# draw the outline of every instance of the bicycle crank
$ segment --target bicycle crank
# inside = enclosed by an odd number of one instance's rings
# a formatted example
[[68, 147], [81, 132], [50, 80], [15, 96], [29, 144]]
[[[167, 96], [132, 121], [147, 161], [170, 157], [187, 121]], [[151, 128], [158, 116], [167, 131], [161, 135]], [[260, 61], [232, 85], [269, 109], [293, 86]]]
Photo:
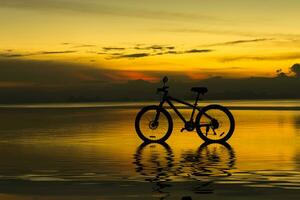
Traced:
[[181, 129], [181, 133], [182, 132], [185, 130], [186, 130], [190, 132], [194, 130], [195, 128], [195, 123], [193, 121], [189, 121], [185, 123], [185, 127]]

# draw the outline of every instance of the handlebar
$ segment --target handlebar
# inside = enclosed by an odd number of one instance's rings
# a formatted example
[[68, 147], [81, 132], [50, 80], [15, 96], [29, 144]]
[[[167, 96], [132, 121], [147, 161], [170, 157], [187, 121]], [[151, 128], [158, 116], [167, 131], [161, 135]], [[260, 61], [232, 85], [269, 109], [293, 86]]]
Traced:
[[157, 93], [162, 92], [164, 92], [166, 95], [168, 91], [166, 90], [170, 87], [165, 85], [167, 84], [166, 83], [168, 82], [168, 78], [166, 75], [163, 79], [163, 87], [159, 88], [157, 88]]
[[169, 86], [164, 86], [161, 88], [157, 88], [157, 93], [162, 92], [166, 92], [167, 90], [168, 88], [169, 90]]

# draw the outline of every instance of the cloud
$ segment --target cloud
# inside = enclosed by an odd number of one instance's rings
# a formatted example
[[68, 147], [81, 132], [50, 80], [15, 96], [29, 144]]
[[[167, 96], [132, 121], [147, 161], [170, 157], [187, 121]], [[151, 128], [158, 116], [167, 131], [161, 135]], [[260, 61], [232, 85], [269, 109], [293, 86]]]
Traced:
[[133, 59], [137, 58], [141, 58], [151, 56], [151, 54], [147, 53], [134, 53], [132, 54], [123, 54], [110, 58], [113, 59], [128, 58]]
[[221, 58], [220, 61], [225, 62], [230, 62], [242, 60], [254, 60], [258, 61], [273, 60], [289, 60], [300, 59], [300, 53], [296, 52], [297, 53], [291, 52], [293, 53], [283, 53], [278, 55], [274, 55], [260, 56], [261, 55], [255, 56], [247, 56], [249, 55], [241, 56], [233, 56]]
[[[195, 49], [179, 50], [181, 51], [176, 50], [175, 46], [159, 45], [153, 45], [141, 47], [140, 45], [136, 45], [138, 46], [125, 48], [126, 47], [102, 47], [103, 52], [91, 51], [85, 51], [89, 53], [107, 56], [106, 59], [119, 59], [126, 58], [131, 59], [142, 58], [150, 56], [173, 55], [185, 54], [208, 53], [215, 50], [209, 49]], [[73, 50], [68, 50], [46, 51], [39, 51], [35, 52], [21, 53], [17, 51], [9, 50], [5, 50], [0, 53], [0, 57], [5, 58], [15, 58], [35, 56], [44, 55], [67, 54], [77, 53], [79, 51]], [[87, 47], [92, 45], [81, 45]]]
[[32, 54], [26, 54], [12, 53], [0, 53], [0, 57], [11, 58], [20, 57], [29, 56]]
[[182, 54], [182, 52], [177, 51], [173, 50], [169, 50], [171, 51], [162, 52], [162, 56], [164, 54]]
[[65, 51], [44, 51], [35, 53], [35, 55], [41, 55], [46, 54], [44, 55], [51, 54], [64, 54], [75, 53], [78, 51], [74, 51], [69, 50]]
[[141, 18], [154, 20], [174, 20], [172, 21], [183, 20], [221, 20], [215, 17], [203, 14], [175, 11], [155, 10], [151, 10], [148, 8], [137, 8], [121, 6], [116, 6], [115, 4], [108, 2], [103, 3], [98, 1], [90, 1], [68, 0], [45, 0], [41, 1], [37, 0], [2, 0], [0, 7], [24, 9], [28, 9], [36, 11], [46, 11], [50, 12], [54, 11], [57, 13], [61, 12], [62, 13], [79, 13], [91, 15], [108, 15], [124, 17]]
[[53, 87], [66, 88], [75, 86], [82, 87], [88, 85], [104, 86], [108, 84], [125, 81], [132, 80], [142, 79], [150, 81], [158, 80], [162, 76], [161, 72], [152, 72], [133, 70], [130, 71], [126, 70], [110, 70], [97, 64], [97, 67], [83, 64], [69, 63], [58, 61], [42, 61], [18, 58], [8, 59], [0, 59], [0, 87], [3, 88], [40, 87]]
[[64, 54], [75, 53], [78, 51], [65, 50], [67, 51], [41, 51], [29, 53], [21, 53], [15, 52], [11, 50], [12, 51], [8, 51], [0, 52], [0, 57], [11, 58], [25, 57], [30, 56], [46, 55], [57, 54]]
[[233, 35], [237, 36], [250, 37], [267, 37], [284, 38], [293, 40], [294, 39], [299, 40], [300, 38], [300, 33], [289, 33], [287, 32], [283, 33], [277, 32], [279, 33], [273, 33], [254, 31], [239, 31], [234, 29], [228, 30], [230, 29], [211, 29], [191, 28], [169, 28], [167, 29], [154, 29], [157, 31], [187, 34], [201, 34], [220, 35], [228, 35], [232, 36]]
[[182, 53], [206, 53], [214, 51], [210, 49], [190, 49], [192, 50], [187, 50]]
[[296, 63], [298, 64], [294, 64], [290, 69], [292, 73], [293, 72], [294, 73], [296, 77], [300, 77], [300, 64]]
[[233, 45], [247, 43], [253, 43], [266, 41], [273, 40], [272, 38], [261, 38], [257, 39], [243, 40], [228, 41], [230, 42], [217, 43], [208, 45], [205, 46], [220, 46]]
[[79, 45], [73, 46], [73, 48], [83, 48], [96, 47], [96, 45], [86, 44], [83, 44]]
[[170, 28], [166, 29], [159, 29], [158, 31], [168, 32], [175, 33], [181, 33], [186, 34], [184, 33], [193, 34], [205, 34], [222, 35], [234, 35], [250, 37], [254, 37], [260, 34], [254, 33], [243, 31], [230, 30], [214, 29], [209, 29], [191, 28]]
[[[156, 45], [152, 45], [154, 46], [149, 46], [142, 49], [144, 50], [143, 51], [155, 49], [159, 51], [152, 51], [140, 53], [132, 53], [128, 54], [118, 53], [113, 53], [107, 54], [111, 56], [107, 59], [116, 59], [127, 58], [131, 59], [142, 58], [150, 56], [172, 55], [188, 54], [194, 53], [208, 53], [213, 51], [215, 50], [209, 49], [193, 49], [181, 51], [171, 50], [176, 48], [172, 46], [167, 46], [167, 47]], [[142, 48], [140, 49], [137, 50], [141, 50]]]
[[[148, 100], [156, 96], [152, 93], [157, 86], [157, 83], [149, 83], [158, 81], [163, 75], [167, 75], [175, 82], [170, 82], [172, 94], [176, 96], [189, 97], [185, 95], [190, 95], [189, 88], [195, 85], [204, 85], [211, 89], [208, 97], [215, 98], [299, 98], [298, 88], [300, 79], [290, 76], [280, 79], [277, 77], [265, 77], [243, 78], [238, 79], [230, 78], [209, 78], [217, 75], [229, 77], [225, 72], [232, 73], [232, 69], [228, 68], [199, 68], [199, 70], [174, 72], [166, 71], [142, 71], [108, 70], [101, 66], [97, 68], [87, 65], [66, 63], [55, 61], [40, 61], [25, 59], [8, 59], [0, 58], [0, 101], [9, 103], [16, 102], [34, 102], [65, 101], [74, 96], [78, 101], [106, 101], [117, 100], [121, 101], [132, 100]], [[296, 64], [291, 67], [291, 71], [299, 77], [300, 71], [300, 64]], [[144, 81], [135, 81], [142, 78]]]
[[111, 74], [110, 77], [111, 78], [115, 80], [135, 80], [143, 80], [152, 82], [161, 80], [160, 79], [160, 75], [159, 77], [157, 74], [149, 72], [137, 71], [133, 71], [126, 70], [122, 71], [113, 71], [115, 72]]
[[0, 82], [10, 82], [33, 83], [41, 85], [42, 84], [49, 85], [80, 84], [88, 80], [92, 80], [100, 82], [104, 82], [110, 80], [104, 74], [104, 70], [95, 68], [85, 65], [67, 63], [56, 61], [38, 61], [34, 60], [17, 58], [7, 59], [0, 59]]
[[154, 54], [154, 55], [158, 55], [173, 54], [183, 54], [198, 53], [208, 53], [213, 51], [215, 50], [209, 49], [189, 49], [191, 50], [178, 51], [172, 50], [164, 52], [162, 52]]
[[147, 46], [136, 45], [138, 46], [134, 47], [134, 49], [139, 50], [172, 50], [176, 48], [173, 46], [156, 45]]
[[121, 47], [103, 47], [101, 48], [105, 51], [122, 51], [126, 49], [122, 47]]

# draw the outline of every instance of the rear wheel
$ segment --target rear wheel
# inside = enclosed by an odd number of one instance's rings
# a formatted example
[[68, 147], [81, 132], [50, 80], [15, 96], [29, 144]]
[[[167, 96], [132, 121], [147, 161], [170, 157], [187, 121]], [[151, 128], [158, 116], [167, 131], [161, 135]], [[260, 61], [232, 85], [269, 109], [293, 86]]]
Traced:
[[135, 122], [135, 128], [138, 135], [143, 141], [148, 142], [163, 142], [167, 140], [171, 134], [173, 129], [173, 124], [172, 119], [169, 113], [163, 108], [156, 106], [148, 106], [146, 107], [145, 107], [137, 114]]
[[209, 142], [224, 142], [228, 140], [232, 135], [234, 131], [235, 125], [234, 118], [230, 111], [226, 108], [222, 106], [218, 105], [210, 105], [208, 106], [203, 108], [199, 113], [196, 118], [196, 129], [198, 134], [204, 141]]

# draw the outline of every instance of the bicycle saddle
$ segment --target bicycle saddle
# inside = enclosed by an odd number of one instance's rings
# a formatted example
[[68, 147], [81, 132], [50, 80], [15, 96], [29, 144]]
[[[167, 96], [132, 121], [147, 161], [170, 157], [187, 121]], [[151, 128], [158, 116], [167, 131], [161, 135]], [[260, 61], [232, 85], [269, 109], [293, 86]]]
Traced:
[[191, 91], [196, 92], [197, 92], [203, 95], [208, 92], [208, 89], [205, 87], [193, 87], [192, 86]]

